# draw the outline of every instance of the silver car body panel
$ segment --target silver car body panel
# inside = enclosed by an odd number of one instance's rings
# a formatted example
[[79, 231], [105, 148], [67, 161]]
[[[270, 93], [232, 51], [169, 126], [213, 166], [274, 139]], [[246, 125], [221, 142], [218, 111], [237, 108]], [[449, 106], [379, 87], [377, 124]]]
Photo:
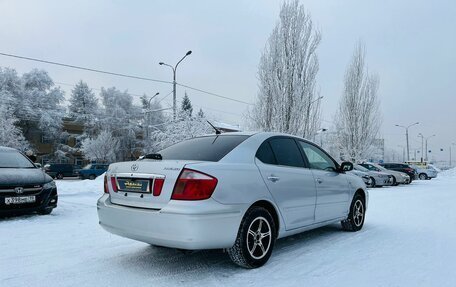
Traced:
[[[254, 203], [263, 202], [271, 205], [276, 212], [278, 221], [278, 237], [284, 237], [345, 219], [349, 212], [351, 201], [356, 191], [360, 190], [365, 193], [367, 208], [368, 194], [362, 179], [352, 174], [293, 167], [264, 164], [255, 157], [258, 148], [266, 140], [272, 137], [281, 136], [303, 139], [284, 134], [276, 133], [230, 133], [229, 135], [244, 134], [250, 136], [217, 162], [157, 160], [145, 160], [112, 164], [106, 173], [108, 178], [120, 176], [143, 177], [165, 177], [165, 182], [160, 196], [156, 196], [127, 192], [113, 192], [111, 181], [107, 182], [109, 193], [102, 196], [97, 205], [100, 225], [111, 233], [156, 245], [192, 250], [199, 249], [228, 248], [234, 244], [240, 224], [245, 213]], [[171, 200], [171, 195], [178, 176], [184, 167], [208, 174], [219, 180], [210, 199], [195, 201]], [[280, 178], [276, 181], [268, 180], [271, 176]]]

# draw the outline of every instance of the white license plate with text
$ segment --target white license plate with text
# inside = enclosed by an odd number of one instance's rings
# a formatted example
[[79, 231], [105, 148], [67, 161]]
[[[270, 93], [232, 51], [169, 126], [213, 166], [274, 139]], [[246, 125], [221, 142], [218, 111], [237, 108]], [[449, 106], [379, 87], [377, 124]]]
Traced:
[[36, 197], [34, 196], [25, 196], [21, 197], [6, 197], [5, 199], [5, 203], [6, 205], [15, 204], [34, 203], [36, 201]]

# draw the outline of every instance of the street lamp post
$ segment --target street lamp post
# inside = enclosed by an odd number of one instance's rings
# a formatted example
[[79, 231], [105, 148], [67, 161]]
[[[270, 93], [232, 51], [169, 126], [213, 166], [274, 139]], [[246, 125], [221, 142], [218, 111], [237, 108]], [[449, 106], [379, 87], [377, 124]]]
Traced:
[[428, 140], [433, 137], [437, 135], [434, 135], [436, 134], [432, 135], [426, 138], [425, 141], [426, 152], [425, 157], [425, 161], [428, 161], [428, 151], [429, 153], [428, 146]]
[[450, 155], [449, 162], [449, 166], [451, 169], [452, 165], [452, 146], [455, 145], [456, 145], [456, 143], [451, 143], [449, 149]]
[[151, 104], [151, 100], [155, 98], [158, 94], [159, 96], [159, 92], [158, 92], [148, 100], [148, 104], [147, 109], [148, 107], [147, 115], [145, 115], [147, 120], [146, 121], [146, 137], [148, 140], [149, 136], [149, 131], [150, 119], [151, 115], [150, 114]]
[[424, 136], [420, 133], [419, 132], [418, 137], [421, 137], [421, 160], [419, 161], [423, 162], [424, 152], [423, 148], [424, 146], [423, 144], [424, 140]]
[[176, 120], [177, 109], [176, 100], [176, 71], [179, 64], [188, 56], [192, 53], [192, 51], [188, 51], [184, 56], [183, 58], [178, 61], [174, 67], [171, 65], [167, 64], [163, 62], [159, 62], [159, 65], [162, 65], [170, 67], [173, 71], [173, 119]]
[[419, 122], [415, 122], [417, 123], [414, 123], [408, 126], [397, 125], [397, 123], [395, 126], [403, 128], [406, 130], [406, 138], [407, 154], [407, 158], [408, 162], [410, 160], [409, 147], [409, 146], [408, 129], [413, 126], [419, 124]]

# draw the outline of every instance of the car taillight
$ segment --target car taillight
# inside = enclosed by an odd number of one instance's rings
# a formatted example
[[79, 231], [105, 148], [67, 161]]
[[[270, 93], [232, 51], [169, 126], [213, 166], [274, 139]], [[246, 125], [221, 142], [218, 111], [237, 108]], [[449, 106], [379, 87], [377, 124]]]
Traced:
[[116, 178], [114, 177], [109, 178], [111, 179], [111, 185], [114, 192], [118, 192], [116, 180]]
[[183, 169], [175, 185], [172, 195], [171, 199], [178, 200], [202, 200], [207, 199], [211, 197], [214, 191], [218, 181], [215, 177], [193, 170], [187, 169]]
[[164, 179], [162, 178], [156, 178], [155, 180], [154, 178], [152, 192], [153, 196], [160, 196], [164, 182]]
[[104, 179], [104, 193], [109, 194], [108, 185], [107, 177], [105, 174]]

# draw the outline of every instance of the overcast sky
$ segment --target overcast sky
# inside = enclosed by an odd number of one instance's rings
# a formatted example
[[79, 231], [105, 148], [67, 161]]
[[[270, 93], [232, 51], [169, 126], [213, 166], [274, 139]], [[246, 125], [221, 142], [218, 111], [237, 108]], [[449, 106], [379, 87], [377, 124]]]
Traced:
[[[46, 1], [0, 0], [0, 52], [9, 53], [164, 80], [172, 80], [171, 69], [157, 65], [161, 61], [173, 64], [189, 50], [194, 52], [178, 67], [178, 82], [219, 94], [252, 103], [257, 93], [257, 68], [261, 53], [272, 29], [277, 22], [281, 1], [263, 0], [197, 1]], [[393, 125], [398, 124], [407, 125], [419, 120], [420, 124], [410, 129], [410, 142], [413, 149], [422, 147], [418, 132], [426, 136], [436, 134], [429, 142], [429, 149], [442, 160], [449, 160], [448, 148], [451, 142], [456, 142], [456, 103], [455, 96], [456, 72], [456, 1], [425, 1], [409, 0], [395, 1], [315, 0], [302, 2], [310, 13], [323, 38], [318, 51], [320, 66], [318, 85], [324, 98], [322, 104], [324, 119], [322, 127], [330, 128], [343, 86], [343, 76], [356, 42], [361, 38], [366, 46], [369, 71], [379, 75], [383, 118], [382, 135], [386, 141], [387, 147], [402, 151], [398, 145], [405, 145], [404, 131]], [[16, 68], [20, 74], [36, 67], [45, 69], [67, 92], [77, 80], [83, 79], [94, 89], [111, 86], [137, 94], [160, 92], [160, 96], [165, 96], [173, 89], [170, 85], [147, 82], [74, 70], [0, 56], [0, 65]], [[232, 124], [242, 124], [247, 105], [216, 98], [199, 92], [186, 90], [197, 109], [201, 107], [211, 118]], [[185, 88], [178, 88], [178, 98], [182, 98]], [[173, 97], [169, 96], [162, 102], [169, 106]]]

